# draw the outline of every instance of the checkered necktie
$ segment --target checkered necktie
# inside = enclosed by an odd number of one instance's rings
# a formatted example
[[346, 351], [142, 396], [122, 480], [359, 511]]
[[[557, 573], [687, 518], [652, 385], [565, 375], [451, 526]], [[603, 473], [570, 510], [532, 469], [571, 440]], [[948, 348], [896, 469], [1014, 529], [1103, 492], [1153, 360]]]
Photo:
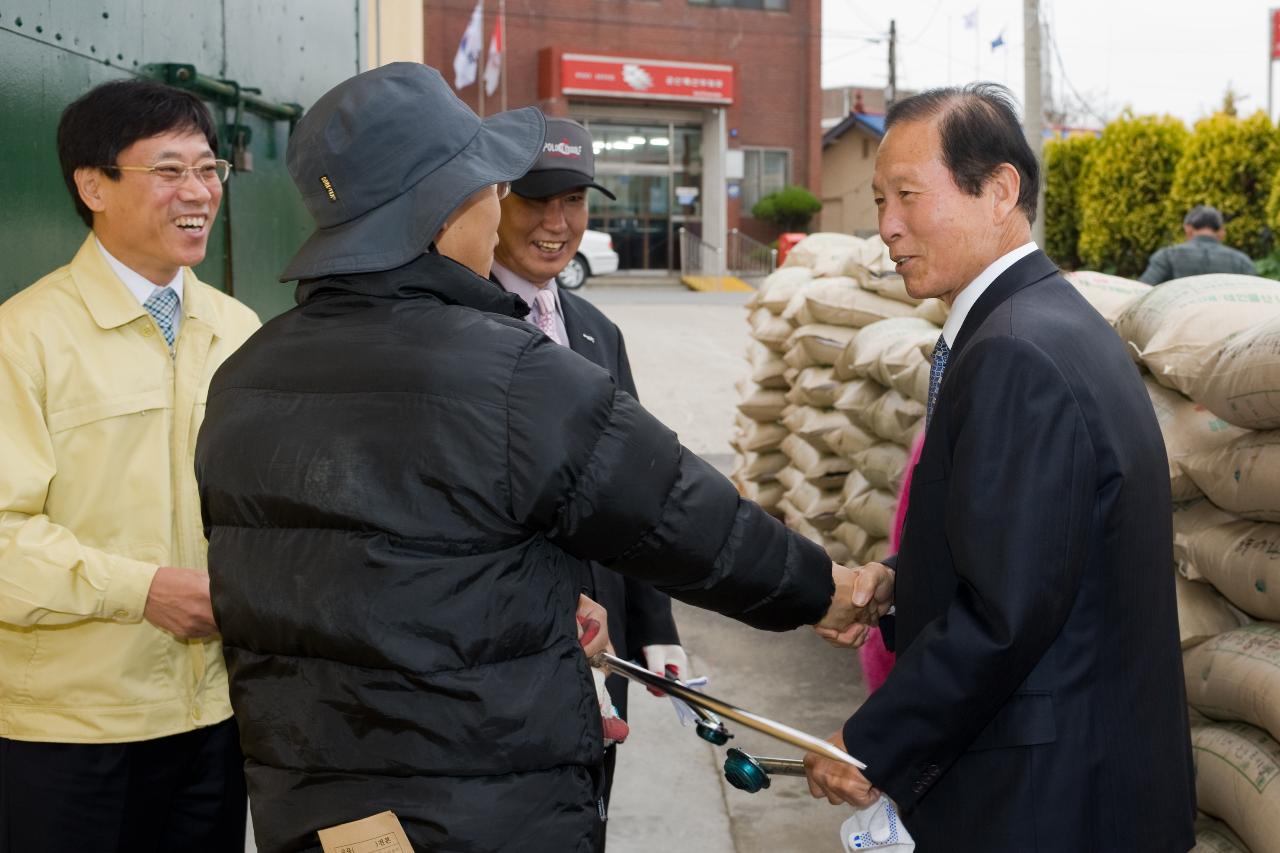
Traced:
[[555, 320], [556, 316], [555, 296], [549, 288], [543, 287], [536, 295], [535, 300], [538, 310], [538, 315], [536, 319], [536, 325], [550, 338], [557, 344], [564, 345], [556, 328]]
[[943, 335], [940, 335], [934, 349], [930, 374], [926, 418], [926, 430], [934, 410], [940, 385], [950, 351]]
[[161, 331], [170, 349], [173, 349], [175, 337], [175, 322], [178, 316], [179, 304], [179, 297], [171, 287], [165, 286], [154, 291], [142, 305], [155, 320]]

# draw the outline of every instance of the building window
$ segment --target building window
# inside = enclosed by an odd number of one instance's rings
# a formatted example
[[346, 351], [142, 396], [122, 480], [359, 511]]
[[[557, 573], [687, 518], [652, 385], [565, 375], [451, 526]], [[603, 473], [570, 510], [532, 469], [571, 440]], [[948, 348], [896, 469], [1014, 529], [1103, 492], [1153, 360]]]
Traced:
[[774, 11], [788, 11], [790, 0], [688, 0], [690, 5], [725, 7]]
[[791, 151], [784, 149], [759, 149], [745, 148], [744, 152], [744, 177], [742, 183], [742, 209], [749, 212], [754, 205], [764, 196], [782, 189], [790, 182], [790, 171]]

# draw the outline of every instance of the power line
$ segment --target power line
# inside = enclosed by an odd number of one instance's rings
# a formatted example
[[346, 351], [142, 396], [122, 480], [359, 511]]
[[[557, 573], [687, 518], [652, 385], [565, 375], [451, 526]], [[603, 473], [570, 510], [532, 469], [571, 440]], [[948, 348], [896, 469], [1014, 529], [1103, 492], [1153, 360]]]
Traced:
[[929, 16], [928, 21], [923, 29], [912, 39], [906, 42], [907, 45], [913, 44], [923, 37], [931, 28], [935, 18], [942, 4], [943, 0], [938, 0]]
[[866, 24], [871, 27], [879, 31], [880, 27], [879, 22], [869, 19], [856, 4], [854, 0], [845, 0], [845, 5]]
[[837, 56], [822, 59], [822, 64], [824, 65], [846, 59], [860, 52], [870, 46], [870, 44], [864, 44]]
[[[760, 26], [744, 26], [739, 22], [730, 25], [718, 26], [698, 23], [700, 32], [737, 35], [746, 34], [805, 39], [813, 37], [814, 32], [806, 26], [802, 32], [790, 33], [779, 33], [778, 29], [763, 21]], [[507, 9], [508, 24], [515, 19], [563, 22], [600, 23], [600, 16], [584, 14], [558, 14], [541, 11], [515, 11]], [[619, 17], [612, 20], [615, 25], [621, 27], [639, 27], [686, 31], [692, 26], [687, 20], [666, 21], [643, 17]], [[846, 30], [835, 30], [825, 31], [819, 28], [817, 35], [823, 38], [884, 38], [883, 30], [876, 28], [868, 31]], [[474, 6], [474, 0], [437, 0], [437, 6], [444, 14], [469, 12]], [[491, 16], [490, 12], [485, 12], [486, 20]]]
[[1046, 30], [1053, 50], [1055, 61], [1059, 69], [1062, 80], [1070, 90], [1079, 105], [1090, 115], [1102, 125], [1107, 124], [1107, 120], [1097, 111], [1092, 106], [1079, 92], [1067, 73], [1062, 58], [1062, 53], [1056, 41], [1054, 17], [1047, 22]]

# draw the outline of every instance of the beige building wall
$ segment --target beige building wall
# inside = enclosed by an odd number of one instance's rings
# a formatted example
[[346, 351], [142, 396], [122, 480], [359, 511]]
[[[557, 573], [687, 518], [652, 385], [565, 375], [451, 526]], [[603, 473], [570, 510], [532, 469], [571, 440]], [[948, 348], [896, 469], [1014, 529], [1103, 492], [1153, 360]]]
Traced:
[[364, 71], [396, 61], [423, 62], [424, 50], [423, 0], [365, 0], [365, 31], [368, 35], [364, 53]]
[[878, 231], [877, 215], [871, 188], [876, 153], [879, 141], [875, 136], [860, 129], [851, 129], [822, 151], [822, 195], [823, 208], [820, 214], [820, 230], [867, 236]]

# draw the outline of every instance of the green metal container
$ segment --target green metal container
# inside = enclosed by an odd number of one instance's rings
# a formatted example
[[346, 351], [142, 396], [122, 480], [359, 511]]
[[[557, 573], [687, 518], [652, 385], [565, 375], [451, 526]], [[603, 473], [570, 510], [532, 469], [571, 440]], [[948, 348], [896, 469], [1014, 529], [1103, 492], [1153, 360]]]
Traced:
[[192, 89], [208, 103], [219, 126], [223, 157], [252, 167], [231, 176], [205, 260], [196, 270], [201, 279], [234, 295], [266, 319], [292, 306], [293, 288], [275, 279], [312, 227], [287, 172], [284, 157], [292, 120], [329, 88], [360, 70], [360, 3], [350, 0], [279, 0], [269, 3], [246, 0], [104, 0], [0, 0], [0, 259], [0, 302], [70, 260], [86, 234], [60, 174], [54, 136], [61, 110], [93, 85], [131, 75], [147, 76]]

